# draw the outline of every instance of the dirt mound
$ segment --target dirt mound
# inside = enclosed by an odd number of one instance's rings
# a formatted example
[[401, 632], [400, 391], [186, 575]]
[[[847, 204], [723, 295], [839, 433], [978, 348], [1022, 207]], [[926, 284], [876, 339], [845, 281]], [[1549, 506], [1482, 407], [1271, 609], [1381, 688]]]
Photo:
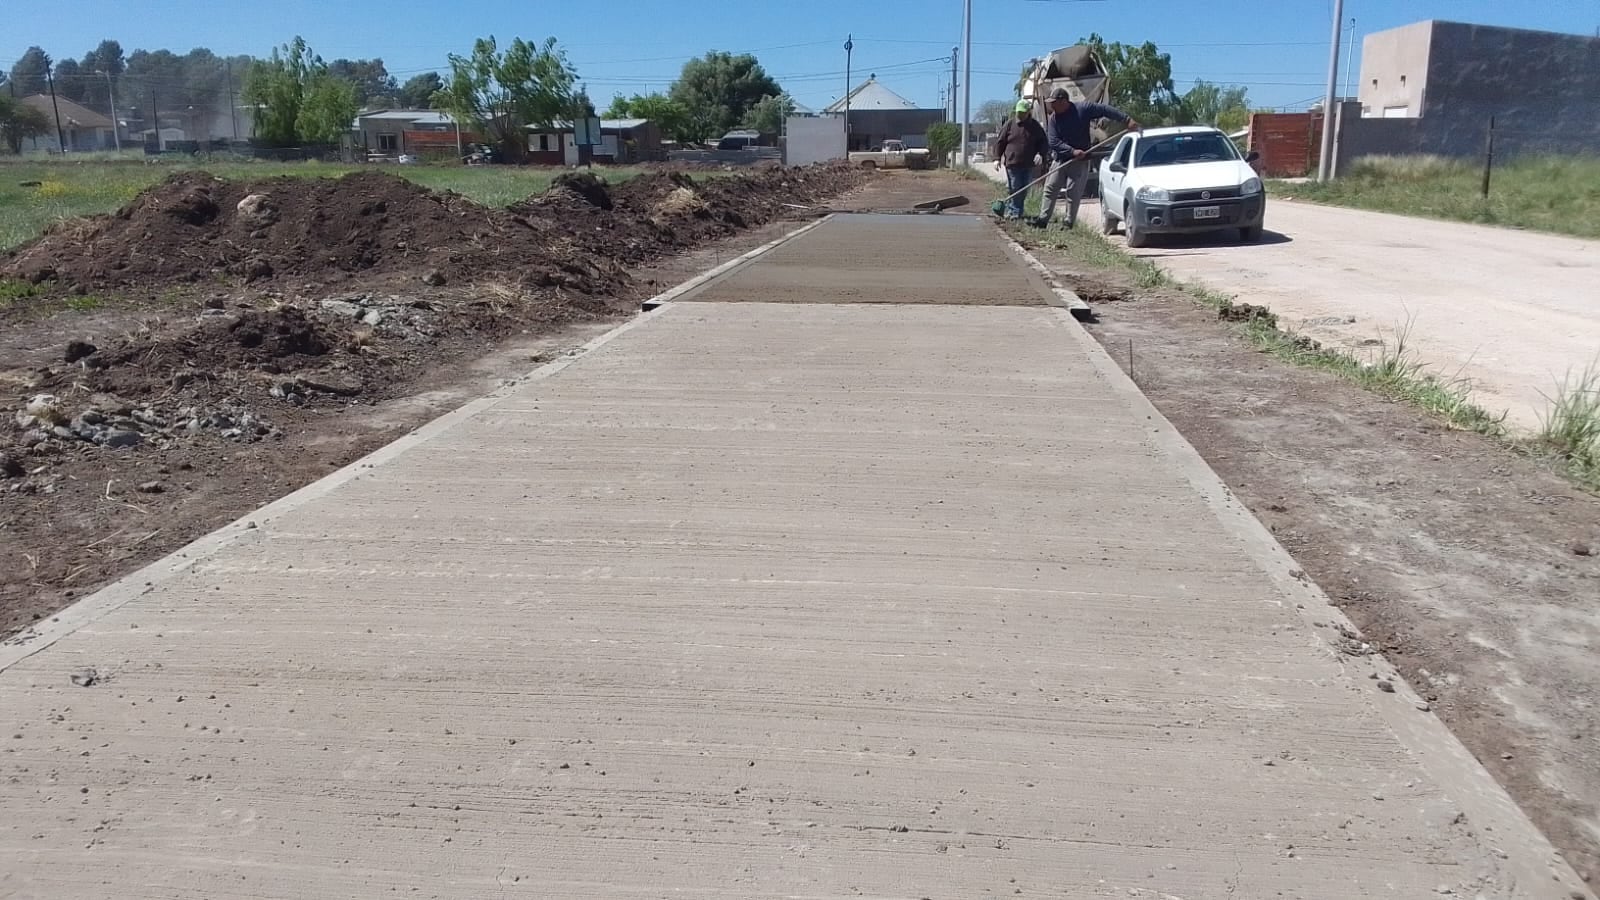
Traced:
[[556, 287], [590, 296], [616, 296], [629, 281], [622, 266], [642, 263], [766, 221], [785, 211], [784, 202], [801, 204], [853, 188], [865, 176], [846, 166], [820, 166], [696, 179], [680, 172], [653, 172], [614, 186], [591, 172], [561, 174], [548, 191], [505, 210], [485, 208], [451, 192], [437, 193], [385, 172], [362, 172], [335, 179], [280, 177], [251, 182], [228, 182], [203, 173], [180, 173], [147, 190], [115, 214], [62, 222], [0, 261], [0, 276], [43, 285], [57, 293], [125, 293], [218, 282], [229, 285], [337, 284], [361, 276], [404, 275], [423, 279], [429, 286], [494, 281], [530, 287]]
[[[114, 215], [62, 223], [0, 264], [0, 276], [57, 285], [68, 291], [116, 292], [205, 282], [219, 277], [228, 283], [336, 283], [356, 276], [411, 273], [437, 284], [494, 278], [511, 282], [551, 283], [548, 273], [567, 270], [570, 251], [509, 213], [482, 207], [452, 193], [436, 193], [392, 175], [374, 172], [333, 179], [282, 177], [247, 183], [227, 182], [202, 173], [181, 173], [146, 191]], [[579, 267], [585, 278], [561, 280], [563, 285], [587, 294], [608, 294], [626, 281], [619, 268], [591, 263]]]

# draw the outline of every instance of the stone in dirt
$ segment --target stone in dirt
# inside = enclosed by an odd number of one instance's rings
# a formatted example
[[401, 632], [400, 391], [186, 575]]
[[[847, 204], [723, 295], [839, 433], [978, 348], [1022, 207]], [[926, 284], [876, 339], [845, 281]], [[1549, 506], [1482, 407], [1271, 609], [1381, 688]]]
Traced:
[[165, 487], [160, 481], [149, 481], [139, 484], [137, 487], [138, 492], [148, 494], [159, 494], [165, 492]]
[[89, 687], [95, 685], [101, 680], [97, 670], [91, 667], [78, 670], [70, 676], [71, 683], [80, 687]]
[[422, 280], [424, 284], [437, 287], [447, 284], [448, 278], [443, 271], [436, 269], [432, 269], [423, 275]]
[[63, 358], [66, 363], [74, 363], [92, 355], [98, 350], [94, 344], [79, 340], [72, 340], [67, 344]]

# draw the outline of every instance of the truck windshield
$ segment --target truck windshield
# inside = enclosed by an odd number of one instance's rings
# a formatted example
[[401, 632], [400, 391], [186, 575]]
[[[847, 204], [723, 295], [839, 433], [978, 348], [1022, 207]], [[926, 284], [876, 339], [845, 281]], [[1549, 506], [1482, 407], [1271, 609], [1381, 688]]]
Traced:
[[1136, 166], [1145, 167], [1239, 159], [1237, 152], [1230, 139], [1219, 133], [1200, 133], [1161, 136], [1140, 139]]

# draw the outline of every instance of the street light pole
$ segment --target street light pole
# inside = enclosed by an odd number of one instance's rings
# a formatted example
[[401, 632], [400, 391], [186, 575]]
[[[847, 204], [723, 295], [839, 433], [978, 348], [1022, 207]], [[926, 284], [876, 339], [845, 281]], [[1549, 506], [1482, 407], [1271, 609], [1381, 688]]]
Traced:
[[1353, 16], [1349, 21], [1350, 35], [1345, 62], [1346, 72], [1346, 86], [1344, 96], [1346, 100], [1353, 99], [1353, 80], [1355, 73], [1354, 41], [1356, 34], [1356, 20]]
[[963, 70], [961, 132], [961, 151], [960, 158], [963, 166], [969, 166], [969, 137], [972, 55], [971, 39], [972, 23], [972, 0], [964, 0], [964, 27], [962, 55]]
[[1334, 0], [1330, 54], [1326, 93], [1323, 108], [1323, 129], [1317, 181], [1327, 181], [1331, 176], [1333, 162], [1336, 94], [1338, 86], [1339, 60], [1343, 34], [1343, 0]]
[[122, 148], [120, 142], [120, 127], [116, 116], [114, 90], [111, 74], [108, 69], [103, 71], [108, 87], [108, 105], [112, 121], [115, 149], [120, 153]]
[[850, 120], [852, 85], [852, 75], [851, 71], [853, 52], [853, 35], [848, 35], [844, 46], [847, 56], [845, 103], [845, 120], [846, 154], [850, 152], [851, 125]]

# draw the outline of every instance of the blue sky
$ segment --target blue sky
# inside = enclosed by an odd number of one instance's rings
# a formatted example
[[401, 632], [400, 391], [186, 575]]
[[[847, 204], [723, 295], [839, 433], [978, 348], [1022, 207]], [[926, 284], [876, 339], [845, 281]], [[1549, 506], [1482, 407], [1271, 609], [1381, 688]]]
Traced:
[[[597, 0], [466, 0], [381, 0], [359, 3], [328, 0], [55, 0], [48, 2], [11, 1], [0, 19], [0, 64], [8, 67], [29, 45], [39, 44], [55, 57], [79, 57], [105, 37], [117, 38], [126, 50], [206, 46], [216, 52], [264, 55], [275, 45], [302, 34], [324, 58], [381, 56], [396, 77], [445, 66], [446, 53], [466, 51], [477, 36], [558, 38], [602, 107], [613, 94], [665, 89], [686, 57], [712, 49], [753, 52], [800, 102], [821, 108], [845, 89], [843, 40], [854, 34], [856, 77], [876, 72], [885, 84], [925, 106], [938, 106], [949, 73], [948, 54], [960, 38], [961, 0]], [[1097, 31], [1114, 41], [1152, 41], [1171, 54], [1180, 91], [1198, 78], [1247, 85], [1255, 105], [1303, 107], [1323, 91], [1333, 0], [975, 0], [972, 104], [1009, 96], [1019, 69], [1029, 57]], [[1429, 18], [1592, 34], [1600, 27], [1600, 2], [1591, 0], [1346, 0], [1345, 18], [1355, 18], [1357, 52], [1362, 34]]]

